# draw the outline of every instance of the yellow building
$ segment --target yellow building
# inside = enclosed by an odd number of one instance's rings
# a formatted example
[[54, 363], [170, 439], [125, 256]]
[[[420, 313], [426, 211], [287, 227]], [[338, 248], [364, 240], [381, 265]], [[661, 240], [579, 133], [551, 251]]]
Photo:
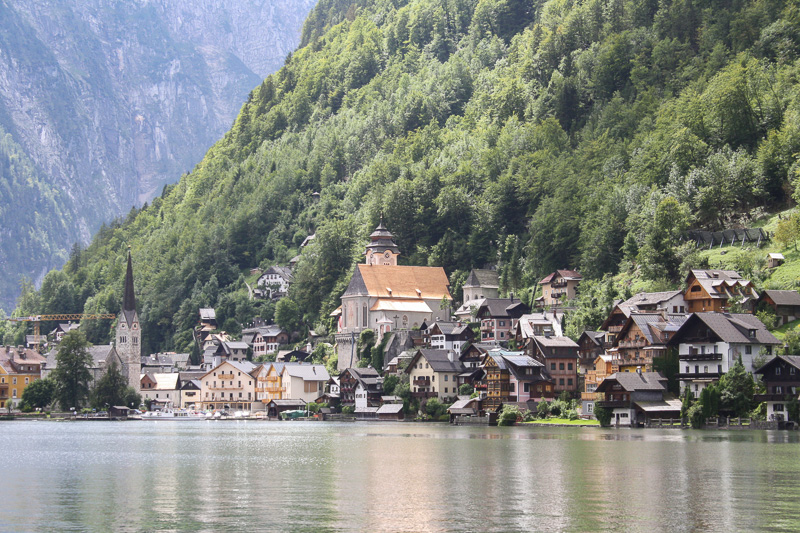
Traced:
[[286, 364], [277, 362], [262, 364], [256, 375], [256, 400], [262, 402], [263, 405], [258, 407], [264, 410], [270, 401], [284, 399], [285, 397], [286, 388], [282, 381], [282, 371]]
[[20, 403], [24, 389], [35, 380], [40, 379], [41, 373], [41, 368], [44, 358], [34, 350], [21, 347], [6, 347], [0, 348], [0, 409], [16, 408]]

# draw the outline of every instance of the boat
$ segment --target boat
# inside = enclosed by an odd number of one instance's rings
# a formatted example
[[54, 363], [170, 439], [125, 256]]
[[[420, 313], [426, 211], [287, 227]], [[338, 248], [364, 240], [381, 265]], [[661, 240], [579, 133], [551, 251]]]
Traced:
[[141, 417], [144, 420], [201, 420], [205, 419], [205, 414], [201, 412], [191, 411], [183, 409], [176, 410], [169, 408], [161, 410], [144, 412]]

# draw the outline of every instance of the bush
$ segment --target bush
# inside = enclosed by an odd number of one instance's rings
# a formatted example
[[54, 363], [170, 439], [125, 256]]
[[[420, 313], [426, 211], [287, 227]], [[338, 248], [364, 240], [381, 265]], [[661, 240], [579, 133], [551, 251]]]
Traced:
[[576, 410], [572, 409], [570, 409], [567, 413], [566, 419], [567, 418], [570, 420], [575, 420], [579, 419], [579, 416]]
[[551, 406], [549, 401], [543, 400], [537, 405], [537, 413], [539, 418], [543, 419], [547, 418], [550, 414], [551, 410]]
[[348, 405], [347, 406], [343, 406], [341, 410], [342, 414], [353, 414], [355, 409], [354, 406]]
[[521, 414], [519, 410], [516, 406], [510, 405], [505, 405], [501, 411], [498, 420], [498, 426], [511, 426], [515, 424]]
[[595, 406], [594, 413], [595, 417], [599, 422], [601, 426], [606, 427], [611, 426], [611, 419], [613, 414], [611, 410], [606, 408]]
[[470, 397], [474, 392], [474, 388], [471, 384], [463, 383], [459, 388], [459, 395], [465, 396], [469, 395]]
[[696, 403], [690, 407], [687, 413], [687, 417], [692, 428], [698, 429], [703, 427], [705, 423], [705, 418], [703, 415], [703, 407], [701, 403]]
[[449, 422], [449, 414], [445, 414], [447, 413], [440, 415], [438, 418], [439, 421], [448, 422]]

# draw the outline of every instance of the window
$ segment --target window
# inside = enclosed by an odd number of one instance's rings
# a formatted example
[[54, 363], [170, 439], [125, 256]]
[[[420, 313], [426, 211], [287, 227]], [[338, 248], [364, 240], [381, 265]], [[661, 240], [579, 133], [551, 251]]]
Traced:
[[564, 380], [565, 382], [564, 378], [560, 378], [559, 380], [559, 384], [560, 386], [564, 386]]
[[568, 378], [567, 380], [567, 384], [568, 386], [572, 386], [573, 384], [573, 380], [572, 378]]
[[367, 307], [365, 303], [362, 307], [362, 324], [365, 329], [368, 325], [368, 316]]
[[775, 404], [773, 410], [773, 411], [778, 412], [783, 412], [784, 410], [784, 404]]
[[746, 345], [745, 348], [745, 354], [751, 354], [752, 352], [752, 346], [750, 345]]
[[15, 385], [17, 384], [17, 379], [18, 378], [14, 377], [12, 379], [12, 384]]
[[448, 380], [449, 375], [448, 377], [448, 375], [444, 375], [444, 381], [447, 382]]
[[783, 392], [782, 388], [781, 386], [777, 386], [774, 388], [775, 394], [782, 394]]
[[704, 365], [704, 369], [703, 372], [707, 374], [708, 372], [708, 366], [706, 365]]
[[687, 366], [685, 366], [685, 373], [689, 373], [690, 372], [690, 368], [687, 364]]
[[695, 365], [695, 373], [699, 373], [699, 365]]
[[556, 363], [551, 363], [551, 370], [556, 370]]
[[568, 363], [567, 368], [569, 370], [573, 370], [573, 363]]
[[530, 383], [527, 382], [523, 384], [523, 391], [527, 393], [531, 392], [530, 391]]
[[25, 384], [28, 385], [29, 383], [29, 379], [27, 376], [25, 379]]
[[559, 363], [559, 370], [564, 370], [564, 363]]
[[448, 387], [445, 387], [444, 392], [447, 393], [448, 393]]
[[504, 320], [500, 320], [499, 322], [499, 326], [505, 326], [505, 322]]
[[780, 367], [776, 367], [775, 370], [775, 374], [776, 376], [781, 375], [781, 369]]
[[723, 370], [722, 371], [722, 366], [723, 365], [719, 364], [717, 369], [718, 373], [722, 374]]
[[587, 412], [590, 414], [594, 413], [593, 412], [593, 403], [588, 403], [587, 406]]
[[789, 374], [791, 375], [795, 375], [795, 367], [790, 367], [789, 370]]

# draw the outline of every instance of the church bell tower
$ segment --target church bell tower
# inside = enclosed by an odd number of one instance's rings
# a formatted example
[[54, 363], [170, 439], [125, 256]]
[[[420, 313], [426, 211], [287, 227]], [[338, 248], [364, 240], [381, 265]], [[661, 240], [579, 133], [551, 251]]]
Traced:
[[122, 373], [127, 377], [128, 385], [140, 393], [141, 353], [141, 331], [139, 319], [136, 309], [131, 256], [129, 251], [127, 261], [127, 268], [125, 280], [122, 309], [119, 315], [116, 336], [116, 350], [123, 363]]

